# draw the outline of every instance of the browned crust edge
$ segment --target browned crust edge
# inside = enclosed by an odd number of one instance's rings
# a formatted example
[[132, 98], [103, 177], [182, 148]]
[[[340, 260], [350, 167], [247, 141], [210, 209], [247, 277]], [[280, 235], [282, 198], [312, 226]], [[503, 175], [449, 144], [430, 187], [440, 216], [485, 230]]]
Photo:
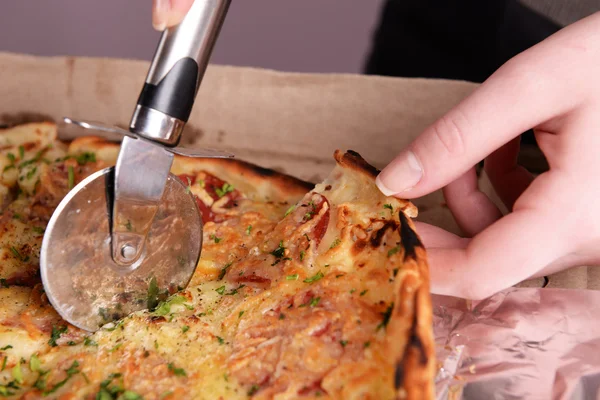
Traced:
[[380, 171], [376, 168], [368, 163], [358, 152], [352, 150], [348, 150], [344, 152], [340, 150], [336, 150], [334, 153], [334, 157], [336, 161], [339, 165], [356, 171], [374, 179], [376, 178]]
[[[175, 158], [183, 165], [190, 166], [190, 171], [194, 169], [201, 169], [207, 166], [225, 170], [232, 174], [242, 176], [247, 180], [257, 185], [262, 184], [267, 184], [271, 187], [277, 189], [283, 198], [297, 197], [301, 197], [314, 188], [314, 184], [291, 176], [238, 159], [206, 158], [193, 158], [180, 156], [176, 155]], [[78, 141], [99, 149], [104, 148], [116, 148], [120, 147], [120, 143], [108, 141], [104, 138], [90, 135], [77, 138], [71, 141], [63, 141], [63, 143], [69, 144]]]
[[[394, 381], [396, 392], [396, 399], [434, 399], [434, 381], [436, 364], [435, 355], [435, 342], [432, 328], [433, 324], [432, 307], [429, 282], [429, 268], [425, 248], [415, 230], [413, 222], [404, 213], [399, 212], [400, 224], [399, 231], [402, 245], [404, 249], [404, 267], [417, 272], [397, 281], [395, 306], [391, 318], [391, 329], [390, 334], [394, 336], [394, 331], [404, 332], [406, 343], [402, 351], [396, 355]], [[405, 326], [394, 328], [394, 322], [401, 324], [411, 324], [408, 330]], [[406, 304], [412, 305], [409, 309]]]
[[[214, 166], [220, 167], [244, 176], [245, 179], [249, 179], [253, 181], [260, 181], [267, 182], [281, 191], [289, 195], [303, 195], [315, 188], [314, 184], [283, 173], [278, 172], [272, 169], [266, 168], [238, 159], [196, 159], [198, 165], [203, 165], [210, 164]], [[186, 158], [184, 157], [176, 156], [176, 158]]]

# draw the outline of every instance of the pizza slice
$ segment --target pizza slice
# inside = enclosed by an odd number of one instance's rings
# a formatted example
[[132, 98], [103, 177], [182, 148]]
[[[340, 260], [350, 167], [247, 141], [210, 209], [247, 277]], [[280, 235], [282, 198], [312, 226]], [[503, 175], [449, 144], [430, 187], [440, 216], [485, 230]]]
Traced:
[[[0, 296], [15, 298], [14, 306], [4, 302], [0, 314], [0, 361], [5, 360], [0, 375], [0, 394], [19, 398], [222, 399], [288, 399], [305, 398], [418, 399], [433, 398], [434, 355], [427, 265], [424, 250], [409, 218], [416, 216], [416, 208], [409, 202], [383, 196], [373, 183], [377, 172], [355, 152], [335, 152], [336, 167], [325, 181], [316, 186], [238, 161], [176, 158], [172, 171], [186, 183], [195, 196], [204, 221], [204, 245], [198, 268], [188, 288], [162, 300], [149, 310], [133, 314], [90, 335], [69, 326], [52, 311], [39, 286], [32, 288], [12, 286], [0, 290]], [[97, 163], [113, 164], [119, 147], [98, 138], [80, 138], [69, 144], [66, 155], [94, 154]]]

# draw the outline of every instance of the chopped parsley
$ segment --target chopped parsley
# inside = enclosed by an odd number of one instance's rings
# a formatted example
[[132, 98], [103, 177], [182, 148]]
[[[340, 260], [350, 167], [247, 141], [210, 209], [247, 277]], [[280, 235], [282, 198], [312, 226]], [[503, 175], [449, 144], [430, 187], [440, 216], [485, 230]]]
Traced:
[[42, 234], [45, 232], [45, 229], [41, 227], [33, 227], [31, 228], [35, 233]]
[[169, 371], [171, 371], [177, 376], [187, 376], [186, 371], [182, 368], [177, 368], [172, 364], [174, 363], [169, 363], [168, 366]]
[[33, 168], [28, 171], [26, 175], [26, 179], [29, 180], [34, 176], [37, 171], [37, 167], [34, 166]]
[[284, 246], [284, 245], [283, 241], [280, 241], [279, 246], [269, 254], [273, 255], [277, 258], [282, 258], [284, 255], [286, 249]]
[[42, 371], [41, 367], [41, 363], [37, 355], [33, 354], [30, 358], [29, 364], [31, 372], [40, 372]]
[[134, 229], [133, 228], [130, 220], [128, 219], [126, 224], [124, 225], [126, 229], [130, 232]]
[[182, 327], [182, 333], [187, 333], [185, 332], [189, 331], [190, 327], [186, 325]]
[[67, 326], [62, 326], [56, 327], [58, 326], [53, 326], [52, 328], [51, 337], [48, 342], [48, 344], [52, 347], [56, 347], [57, 345], [56, 341], [60, 338], [62, 334], [66, 333], [68, 328]]
[[163, 316], [169, 314], [171, 311], [171, 305], [182, 304], [186, 302], [187, 298], [184, 296], [180, 295], [176, 295], [165, 301], [161, 303], [160, 304], [156, 309], [155, 314], [159, 316]]
[[324, 277], [324, 274], [320, 271], [313, 276], [309, 278], [304, 279], [304, 283], [312, 283], [316, 282]]
[[222, 295], [225, 293], [225, 287], [224, 285], [214, 290], [219, 294]]
[[19, 156], [20, 160], [23, 160], [25, 155], [25, 151], [24, 146], [20, 145], [22, 146], [19, 146], [18, 150], [19, 152]]
[[5, 356], [3, 360], [2, 366], [0, 370], [0, 371], [4, 371], [6, 367], [8, 356]]
[[3, 346], [5, 347], [0, 348], [1, 351], [3, 351], [13, 348], [13, 346], [9, 344], [10, 345]]
[[68, 189], [72, 189], [74, 187], [75, 179], [74, 168], [71, 166], [69, 166], [68, 169]]
[[294, 275], [290, 275], [286, 276], [286, 280], [290, 281], [294, 280], [298, 280], [299, 275], [297, 274], [292, 274]]
[[217, 197], [221, 198], [226, 195], [226, 194], [234, 191], [234, 187], [230, 184], [229, 183], [225, 183], [222, 187], [223, 188], [215, 188], [215, 193], [219, 196]]
[[353, 294], [356, 290], [357, 289], [353, 288], [348, 292], [351, 294]]
[[23, 262], [27, 262], [29, 260], [29, 256], [24, 256], [13, 246], [12, 245], [10, 249], [11, 251], [15, 257], [16, 258]]
[[300, 257], [299, 255], [300, 261], [304, 261], [303, 260], [305, 256], [305, 251], [303, 250], [300, 251]]
[[239, 312], [238, 317], [239, 318], [241, 318], [245, 311], [243, 310]]
[[381, 323], [377, 326], [376, 330], [378, 330], [382, 328], [386, 328], [388, 324], [391, 317], [392, 312], [394, 305], [393, 301], [388, 307], [385, 312], [382, 313], [383, 319]]
[[[100, 383], [100, 391], [97, 393], [95, 398], [98, 400], [111, 400], [115, 399], [120, 400], [141, 400], [144, 398], [142, 396], [130, 390], [126, 390], [123, 386], [122, 374], [118, 373], [113, 373], [108, 376], [108, 378]], [[114, 379], [120, 379], [120, 382], [110, 385]]]
[[16, 160], [16, 158], [14, 154], [10, 153], [9, 153], [7, 154], [6, 155], [6, 156], [11, 163], [14, 164]]
[[22, 363], [18, 362], [17, 363], [13, 368], [11, 372], [13, 378], [16, 383], [21, 384], [23, 383], [23, 376], [21, 368], [21, 364]]
[[159, 302], [158, 298], [159, 290], [157, 281], [156, 277], [153, 276], [150, 281], [149, 284], [147, 294], [147, 308], [152, 311], [156, 308]]
[[213, 234], [212, 233], [209, 237], [209, 239], [214, 240], [214, 243], [218, 244], [222, 239], [223, 238], [220, 238]]
[[248, 392], [248, 396], [252, 396], [257, 393], [260, 388], [258, 385], [252, 385]]
[[[49, 394], [53, 393], [66, 384], [67, 381], [74, 375], [82, 371], [77, 369], [79, 365], [78, 361], [73, 361], [72, 365], [65, 371], [67, 373], [67, 377], [61, 381], [57, 382], [53, 387], [43, 392], [43, 396], [47, 396]], [[45, 388], [47, 382], [43, 381], [39, 384]]]
[[310, 303], [310, 307], [315, 307], [319, 304], [320, 300], [320, 297], [316, 297], [312, 299], [311, 299]]
[[340, 245], [341, 244], [341, 240], [338, 238], [337, 237], [331, 245], [330, 244], [330, 249], [332, 249]]
[[232, 262], [229, 262], [222, 268], [219, 275], [218, 280], [222, 280], [226, 274], [226, 273], [228, 269], [232, 264]]
[[92, 152], [84, 152], [74, 157], [79, 165], [83, 165], [89, 162], [96, 162], [96, 154]]
[[340, 343], [342, 347], [345, 347], [347, 345], [348, 341], [346, 340], [340, 340]]
[[98, 343], [88, 337], [85, 337], [83, 342], [84, 346], [98, 346]]
[[390, 204], [384, 204], [384, 206], [383, 207], [390, 210], [392, 214], [393, 212], [393, 206]]
[[216, 338], [221, 345], [225, 343], [224, 339], [219, 336], [216, 336]]
[[397, 246], [393, 248], [388, 251], [387, 256], [390, 257], [395, 254], [401, 249], [399, 248], [401, 247]]
[[360, 296], [364, 296], [368, 291], [368, 289], [366, 289], [360, 292]]
[[364, 343], [364, 348], [366, 348], [370, 347], [371, 344], [370, 341], [368, 341]]
[[287, 211], [285, 212], [284, 217], [286, 217], [294, 211], [295, 211], [296, 207], [296, 205], [291, 205], [293, 206], [289, 207]]
[[279, 314], [279, 319], [281, 320], [285, 319], [285, 315], [282, 313]]
[[252, 229], [252, 225], [248, 225], [248, 227], [246, 229], [246, 234], [249, 236], [251, 233]]

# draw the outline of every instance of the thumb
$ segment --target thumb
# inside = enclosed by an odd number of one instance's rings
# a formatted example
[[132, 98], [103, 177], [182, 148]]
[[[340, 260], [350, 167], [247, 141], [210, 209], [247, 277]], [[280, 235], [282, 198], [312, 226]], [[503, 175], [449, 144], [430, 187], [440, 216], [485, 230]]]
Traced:
[[181, 22], [193, 4], [194, 0], [153, 0], [153, 9], [152, 20], [153, 26], [157, 31], [162, 31], [169, 27], [175, 26]]

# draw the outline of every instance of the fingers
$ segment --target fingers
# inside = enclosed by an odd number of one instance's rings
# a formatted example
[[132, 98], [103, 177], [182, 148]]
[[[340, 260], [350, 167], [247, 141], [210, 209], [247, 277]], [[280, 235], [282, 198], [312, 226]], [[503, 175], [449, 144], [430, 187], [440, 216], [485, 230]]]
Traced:
[[153, 27], [160, 32], [169, 27], [175, 26], [181, 22], [193, 4], [194, 0], [153, 0]]
[[533, 175], [517, 163], [520, 144], [520, 137], [511, 141], [490, 155], [485, 161], [484, 168], [496, 192], [508, 209], [512, 209], [515, 202], [531, 183], [534, 179]]
[[428, 257], [430, 265], [431, 285], [433, 293], [460, 297], [477, 300], [486, 298], [500, 291], [532, 276], [564, 255], [570, 253], [571, 245], [565, 238], [569, 237], [569, 232], [556, 233], [559, 215], [554, 214], [546, 214], [527, 209], [516, 211], [504, 217], [483, 231], [469, 242], [466, 248], [439, 249], [428, 249]]
[[465, 234], [471, 237], [477, 234], [502, 217], [500, 210], [496, 207], [486, 194], [479, 190], [477, 175], [474, 167], [444, 188], [443, 192], [446, 202], [458, 225]]
[[416, 230], [426, 249], [433, 248], [465, 248], [471, 239], [462, 238], [441, 228], [423, 222], [415, 221]]
[[577, 90], [569, 90], [568, 77], [573, 75], [573, 71], [563, 71], [556, 67], [563, 53], [548, 41], [538, 45], [510, 60], [469, 96], [423, 132], [381, 172], [377, 179], [378, 186], [384, 194], [408, 198], [419, 197], [441, 188], [465, 173], [468, 169], [500, 147], [527, 130], [571, 110], [580, 101], [576, 96]]

